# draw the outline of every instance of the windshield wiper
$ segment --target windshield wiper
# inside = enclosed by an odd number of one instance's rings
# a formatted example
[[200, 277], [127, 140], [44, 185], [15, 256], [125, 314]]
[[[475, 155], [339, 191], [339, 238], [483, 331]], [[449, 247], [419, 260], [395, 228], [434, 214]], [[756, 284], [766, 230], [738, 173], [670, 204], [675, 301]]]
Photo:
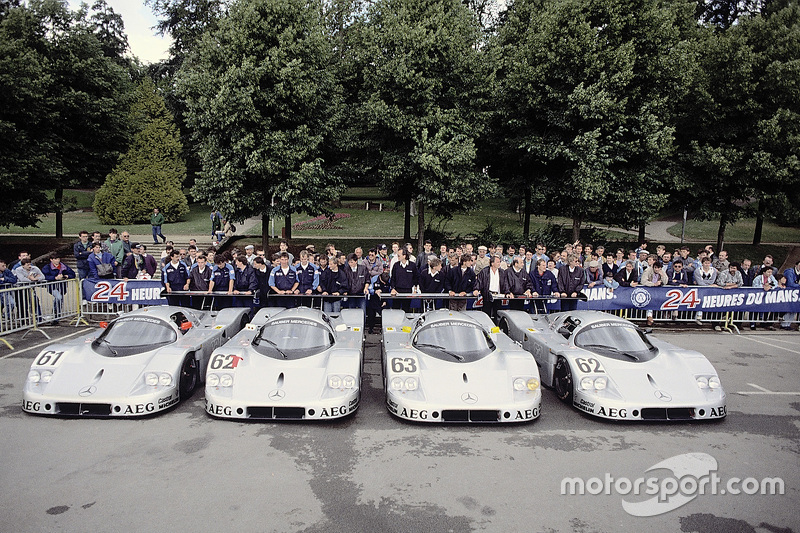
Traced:
[[105, 343], [114, 356], [118, 356], [118, 355], [117, 351], [113, 348], [111, 343], [105, 338], [99, 338], [98, 341], [99, 342]]
[[449, 351], [442, 347], [438, 345], [423, 343], [414, 345], [417, 346], [428, 347], [436, 349], [453, 357], [462, 363], [464, 361], [464, 357], [456, 353]]
[[288, 359], [288, 355], [281, 350], [277, 345], [276, 343], [268, 339], [263, 337], [259, 334], [254, 341], [262, 341], [262, 340], [266, 342], [270, 345], [274, 347], [276, 351], [277, 351], [282, 355], [284, 359]]
[[620, 350], [616, 348], [605, 345], [597, 344], [588, 344], [580, 346], [583, 348], [597, 348], [625, 356], [626, 356], [636, 361], [639, 361], [639, 357], [627, 352]]

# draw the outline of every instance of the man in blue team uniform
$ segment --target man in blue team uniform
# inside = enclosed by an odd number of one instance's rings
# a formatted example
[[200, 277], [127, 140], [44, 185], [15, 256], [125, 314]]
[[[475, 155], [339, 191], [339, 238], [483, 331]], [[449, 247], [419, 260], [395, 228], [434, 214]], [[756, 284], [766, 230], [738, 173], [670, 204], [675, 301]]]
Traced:
[[[277, 295], [293, 294], [299, 284], [296, 269], [289, 264], [290, 260], [288, 252], [283, 251], [279, 253], [279, 265], [273, 269], [270, 274], [268, 283], [272, 292]], [[281, 297], [276, 299], [276, 305], [289, 308], [294, 306], [294, 298]]]

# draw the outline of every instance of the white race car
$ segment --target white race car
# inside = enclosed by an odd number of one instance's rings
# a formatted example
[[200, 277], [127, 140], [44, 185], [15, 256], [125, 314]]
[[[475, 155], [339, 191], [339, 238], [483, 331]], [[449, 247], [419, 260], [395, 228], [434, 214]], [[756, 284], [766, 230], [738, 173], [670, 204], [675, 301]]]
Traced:
[[485, 313], [478, 311], [461, 312], [444, 310], [430, 311], [420, 315], [407, 315], [401, 310], [383, 310], [383, 369], [387, 408], [396, 417], [423, 422], [459, 422], [506, 423], [531, 421], [539, 416], [541, 400], [538, 369], [532, 357], [496, 327]]
[[214, 352], [208, 364], [205, 407], [208, 414], [219, 418], [252, 419], [327, 420], [353, 414], [358, 407], [360, 400], [364, 334], [364, 312], [359, 309], [343, 309], [338, 317], [331, 317], [317, 309], [301, 307], [292, 309], [276, 308], [261, 308], [250, 324], [226, 344]]
[[699, 352], [682, 349], [648, 335], [628, 320], [598, 311], [579, 311], [534, 315], [519, 311], [499, 311], [500, 327], [533, 354], [540, 368], [543, 385], [553, 388], [560, 399], [590, 415], [615, 420], [699, 420], [720, 419], [726, 416], [726, 396], [716, 371], [709, 361]]
[[42, 350], [33, 360], [23, 391], [22, 409], [33, 414], [103, 417], [125, 417], [149, 415], [169, 408], [191, 395], [198, 383], [204, 380], [204, 370], [212, 351], [243, 328], [248, 321], [247, 308], [232, 308], [211, 312], [172, 306], [152, 306], [130, 312], [111, 322], [104, 328], [71, 342], [53, 344]]

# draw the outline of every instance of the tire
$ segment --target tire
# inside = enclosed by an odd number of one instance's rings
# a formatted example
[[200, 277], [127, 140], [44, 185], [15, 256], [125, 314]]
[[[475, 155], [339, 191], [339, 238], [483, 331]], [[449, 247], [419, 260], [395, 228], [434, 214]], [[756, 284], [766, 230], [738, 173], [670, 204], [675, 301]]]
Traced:
[[185, 400], [191, 397], [199, 382], [199, 370], [198, 363], [195, 357], [194, 353], [190, 353], [185, 358], [181, 367], [179, 387], [180, 396], [181, 400]]
[[558, 398], [564, 402], [572, 405], [574, 386], [570, 367], [567, 361], [564, 357], [559, 357], [554, 369], [553, 379], [554, 389]]
[[243, 315], [240, 321], [240, 330], [245, 328], [245, 326], [250, 322], [249, 317], [246, 313], [245, 315]]
[[510, 337], [509, 332], [510, 329], [507, 318], [502, 318], [499, 325], [501, 331], [506, 335]]

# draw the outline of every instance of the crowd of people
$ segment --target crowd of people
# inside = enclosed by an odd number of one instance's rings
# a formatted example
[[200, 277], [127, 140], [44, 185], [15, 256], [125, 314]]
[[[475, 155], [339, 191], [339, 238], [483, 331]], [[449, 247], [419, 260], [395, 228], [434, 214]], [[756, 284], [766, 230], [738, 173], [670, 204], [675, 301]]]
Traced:
[[[543, 243], [527, 246], [479, 245], [476, 250], [471, 243], [437, 246], [428, 240], [416, 255], [410, 243], [379, 244], [365, 253], [360, 246], [346, 254], [330, 243], [319, 253], [311, 244], [294, 256], [285, 240], [280, 242], [278, 252], [271, 254], [252, 245], [217, 254], [215, 245], [202, 250], [193, 239], [186, 248], [177, 249], [165, 238], [166, 246], [159, 259], [148, 254], [144, 243], [131, 243], [129, 233], [111, 228], [105, 241], [99, 232], [82, 231], [73, 247], [79, 279], [151, 279], [159, 269], [169, 301], [189, 305], [187, 292], [228, 296], [215, 304], [217, 308], [228, 305], [250, 307], [253, 311], [262, 306], [322, 305], [323, 310], [337, 314], [342, 307], [362, 309], [366, 313], [368, 329], [373, 330], [377, 313], [387, 305], [408, 309], [411, 294], [450, 295], [450, 299], [436, 301], [436, 305], [456, 310], [466, 309], [468, 299], [481, 301], [483, 309], [494, 318], [503, 299], [513, 308], [522, 308], [524, 299], [531, 299], [535, 310], [550, 310], [540, 298], [558, 298], [561, 310], [574, 309], [586, 288], [604, 287], [611, 291], [619, 287], [694, 286], [732, 288], [753, 286], [768, 290], [800, 287], [800, 262], [779, 273], [770, 254], [755, 262], [748, 258], [731, 262], [726, 251], [715, 252], [710, 244], [693, 253], [689, 245], [670, 250], [659, 244], [652, 252], [644, 241], [636, 249], [610, 248], [577, 242], [566, 244], [561, 250], [549, 252]], [[68, 279], [77, 275], [55, 255], [41, 271], [31, 263], [25, 251], [9, 269], [0, 261], [3, 286], [36, 281]], [[222, 222], [221, 214], [211, 211], [212, 239], [216, 238]], [[780, 324], [783, 329], [791, 329], [796, 317], [787, 313]], [[402, 296], [388, 302], [380, 296]], [[653, 313], [648, 311], [647, 322], [653, 324]], [[696, 313], [696, 321], [702, 325], [702, 313]]]

